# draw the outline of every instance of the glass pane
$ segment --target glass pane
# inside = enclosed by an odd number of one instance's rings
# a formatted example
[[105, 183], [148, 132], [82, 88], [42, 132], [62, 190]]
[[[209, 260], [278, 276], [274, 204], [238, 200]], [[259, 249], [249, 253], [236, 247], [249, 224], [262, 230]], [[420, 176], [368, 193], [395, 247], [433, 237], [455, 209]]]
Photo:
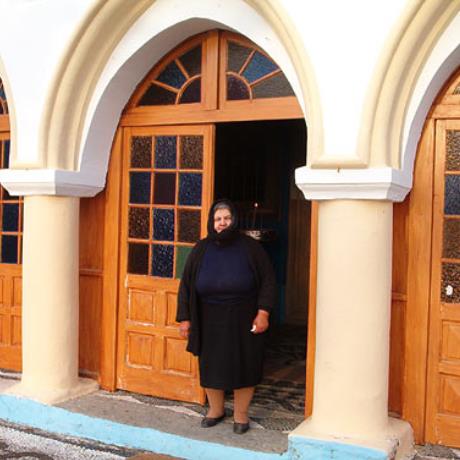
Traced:
[[248, 48], [238, 44], [234, 42], [228, 41], [228, 51], [227, 70], [232, 72], [238, 73], [248, 57], [252, 50]]
[[445, 208], [444, 212], [448, 215], [460, 215], [460, 175], [445, 175]]
[[161, 241], [174, 241], [174, 222], [175, 224], [174, 209], [154, 209], [153, 214], [153, 239]]
[[179, 241], [184, 242], [195, 243], [200, 239], [201, 217], [201, 212], [193, 210], [179, 210], [178, 213], [179, 224], [178, 239]]
[[227, 100], [245, 100], [250, 98], [249, 88], [247, 86], [240, 78], [232, 75], [227, 75]]
[[442, 279], [441, 296], [442, 302], [451, 303], [460, 303], [460, 264], [442, 264]]
[[151, 178], [151, 174], [147, 172], [130, 172], [130, 203], [135, 203], [146, 204], [150, 203], [150, 194]]
[[1, 187], [2, 193], [2, 199], [4, 200], [13, 201], [17, 201], [18, 199], [18, 197], [11, 196], [7, 190], [5, 188]]
[[150, 213], [149, 208], [132, 208], [132, 206], [129, 210], [129, 237], [132, 238], [149, 239], [149, 215]]
[[148, 275], [148, 244], [129, 243], [128, 248], [128, 273], [137, 274], [141, 274]]
[[256, 51], [248, 65], [242, 74], [250, 83], [278, 69], [277, 65], [267, 57], [260, 53]]
[[178, 246], [176, 249], [176, 265], [175, 278], [181, 278], [186, 261], [189, 255], [193, 248], [192, 247]]
[[460, 220], [454, 219], [445, 219], [444, 224], [443, 247], [443, 258], [460, 258]]
[[174, 245], [158, 245], [154, 244], [156, 245], [152, 245], [152, 275], [160, 277], [173, 278]]
[[192, 205], [201, 206], [202, 186], [202, 174], [196, 173], [180, 173], [179, 182], [179, 205]]
[[2, 231], [18, 231], [19, 209], [19, 204], [3, 204], [2, 227]]
[[18, 237], [10, 235], [2, 235], [2, 242], [1, 249], [2, 253], [1, 262], [4, 263], [14, 263], [12, 264], [18, 263]]
[[173, 60], [160, 74], [156, 79], [156, 80], [175, 88], [180, 89], [185, 82], [186, 78], [180, 69]]
[[154, 204], [175, 204], [176, 177], [176, 173], [155, 173], [154, 184]]
[[188, 85], [185, 89], [180, 98], [179, 103], [196, 103], [201, 101], [201, 78], [197, 78], [190, 83]]
[[188, 73], [190, 77], [197, 75], [201, 73], [201, 44], [183, 54], [179, 59], [184, 67]]
[[138, 104], [138, 106], [163, 105], [174, 105], [176, 100], [176, 93], [166, 89], [153, 83], [147, 90], [143, 95]]
[[180, 141], [180, 167], [183, 169], [203, 169], [203, 136], [181, 136]]
[[157, 136], [155, 142], [155, 168], [165, 168], [176, 169], [176, 140], [176, 136]]
[[149, 136], [136, 136], [131, 138], [131, 168], [151, 168], [152, 138]]
[[451, 171], [455, 170], [460, 171], [460, 131], [455, 130], [447, 130], [446, 151], [446, 170]]
[[4, 150], [3, 163], [2, 167], [4, 168], [8, 168], [9, 166], [10, 147], [10, 142], [9, 140], [5, 140], [4, 143]]
[[293, 91], [291, 87], [284, 74], [280, 73], [263, 81], [255, 85], [252, 89], [254, 98], [262, 98], [281, 97], [285, 97], [294, 95]]

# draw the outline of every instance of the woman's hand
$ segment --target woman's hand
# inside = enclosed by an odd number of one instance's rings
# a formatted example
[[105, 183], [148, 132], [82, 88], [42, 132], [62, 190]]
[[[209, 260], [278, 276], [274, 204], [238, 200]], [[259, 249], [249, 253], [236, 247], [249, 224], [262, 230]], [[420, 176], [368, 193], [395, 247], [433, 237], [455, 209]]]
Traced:
[[184, 338], [188, 338], [190, 331], [191, 326], [191, 322], [189, 321], [181, 321], [179, 324], [179, 332], [180, 336]]
[[269, 325], [269, 314], [266, 310], [259, 309], [257, 314], [254, 320], [253, 321], [253, 327], [251, 331], [252, 333], [257, 334], [265, 332], [268, 329]]

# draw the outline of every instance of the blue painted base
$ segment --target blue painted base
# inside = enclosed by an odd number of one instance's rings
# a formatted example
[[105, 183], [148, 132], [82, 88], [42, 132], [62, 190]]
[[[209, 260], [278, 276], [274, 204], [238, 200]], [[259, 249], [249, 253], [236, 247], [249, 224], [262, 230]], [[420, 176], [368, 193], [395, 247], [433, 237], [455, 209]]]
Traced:
[[289, 450], [282, 454], [259, 452], [202, 441], [162, 432], [157, 430], [126, 425], [99, 418], [91, 417], [33, 401], [8, 395], [0, 395], [0, 419], [19, 424], [28, 426], [55, 433], [90, 439], [105, 443], [145, 450], [186, 459], [214, 460], [218, 458], [224, 460], [321, 460], [325, 459], [346, 460], [386, 460], [387, 456], [385, 452], [379, 450], [332, 442], [313, 440], [297, 436], [289, 437]]

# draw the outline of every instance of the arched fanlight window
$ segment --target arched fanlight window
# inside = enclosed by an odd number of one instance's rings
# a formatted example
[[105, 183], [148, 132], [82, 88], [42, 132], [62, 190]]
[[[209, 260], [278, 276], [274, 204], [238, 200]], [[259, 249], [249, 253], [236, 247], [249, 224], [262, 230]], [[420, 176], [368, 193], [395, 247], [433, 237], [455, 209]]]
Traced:
[[8, 107], [6, 99], [6, 97], [2, 80], [0, 78], [0, 115], [3, 115], [8, 114]]
[[[23, 197], [11, 196], [5, 188], [0, 187], [0, 264], [20, 264], [22, 259], [23, 203]], [[5, 94], [2, 80], [0, 78], [0, 167], [3, 169], [8, 168], [10, 164], [10, 137], [8, 115], [8, 106]]]

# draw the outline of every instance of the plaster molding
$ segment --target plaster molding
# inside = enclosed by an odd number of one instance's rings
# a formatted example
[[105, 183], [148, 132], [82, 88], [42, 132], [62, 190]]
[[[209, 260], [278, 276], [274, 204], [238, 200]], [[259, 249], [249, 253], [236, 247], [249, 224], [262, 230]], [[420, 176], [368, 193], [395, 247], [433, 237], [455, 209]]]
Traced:
[[296, 184], [308, 200], [336, 200], [341, 199], [364, 200], [386, 200], [396, 202], [403, 201], [411, 188], [412, 180], [398, 170], [387, 167], [363, 169], [339, 169], [319, 170], [306, 167], [296, 169], [295, 176]]
[[[401, 158], [400, 157], [405, 115], [419, 75], [437, 41], [450, 22], [460, 10], [460, 0], [452, 0], [448, 2], [444, 0], [418, 0], [409, 3], [405, 12], [394, 28], [372, 78], [363, 112], [361, 128], [358, 138], [357, 155], [363, 158], [369, 157], [368, 162], [371, 167], [381, 163], [395, 168], [401, 168]], [[411, 174], [412, 170], [405, 173]]]
[[[97, 0], [78, 28], [65, 53], [51, 85], [47, 100], [46, 108], [40, 129], [40, 167], [74, 170], [78, 169], [84, 127], [85, 120], [92, 96], [100, 76], [114, 49], [132, 25], [157, 0], [139, 0], [133, 3], [122, 0]], [[303, 44], [290, 18], [278, 0], [243, 0], [262, 16], [277, 35], [291, 60], [298, 77], [305, 104], [304, 110], [307, 115], [309, 130], [308, 151], [321, 152], [323, 148], [322, 113], [314, 73]]]
[[80, 172], [63, 170], [49, 169], [30, 169], [26, 170], [10, 169], [2, 169], [0, 172], [0, 181], [3, 187], [13, 196], [45, 196], [43, 195], [58, 196], [90, 197], [94, 196], [104, 188], [105, 183], [100, 183], [99, 178], [88, 174], [84, 174]]

